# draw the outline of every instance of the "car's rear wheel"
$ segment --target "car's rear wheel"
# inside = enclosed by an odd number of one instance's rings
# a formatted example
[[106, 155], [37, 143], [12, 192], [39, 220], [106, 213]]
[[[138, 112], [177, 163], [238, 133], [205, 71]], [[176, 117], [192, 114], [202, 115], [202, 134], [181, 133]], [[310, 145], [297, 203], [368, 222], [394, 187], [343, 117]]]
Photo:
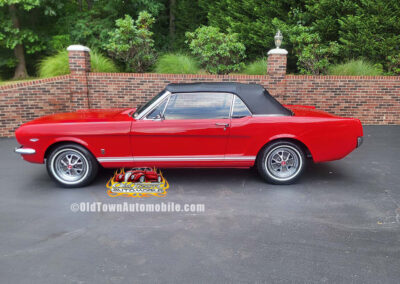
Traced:
[[53, 149], [48, 157], [46, 165], [49, 174], [57, 184], [63, 187], [72, 188], [87, 186], [96, 177], [98, 170], [98, 163], [91, 153], [85, 148], [76, 144], [63, 144]]
[[300, 177], [304, 169], [306, 160], [303, 150], [297, 144], [287, 141], [278, 141], [270, 144], [263, 149], [261, 151], [257, 160], [257, 168], [261, 176], [268, 182], [275, 184], [292, 184]]

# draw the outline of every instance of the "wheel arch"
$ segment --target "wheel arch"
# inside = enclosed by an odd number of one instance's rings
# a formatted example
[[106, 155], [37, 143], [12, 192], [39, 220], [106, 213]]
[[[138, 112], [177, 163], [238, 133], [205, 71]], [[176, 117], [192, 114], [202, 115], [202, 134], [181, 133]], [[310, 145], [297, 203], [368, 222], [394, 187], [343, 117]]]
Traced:
[[260, 154], [264, 148], [269, 146], [271, 144], [276, 142], [283, 141], [291, 142], [295, 144], [301, 148], [306, 157], [307, 158], [311, 158], [312, 160], [312, 154], [311, 152], [305, 143], [298, 139], [293, 137], [279, 137], [270, 140], [266, 143], [258, 150], [256, 160], [258, 159]]
[[60, 139], [53, 141], [54, 142], [50, 144], [45, 151], [44, 155], [44, 159], [46, 160], [52, 151], [57, 147], [61, 145], [68, 144], [75, 144], [85, 148], [88, 152], [90, 152], [97, 161], [95, 154], [94, 156], [93, 152], [88, 148], [88, 144], [83, 141], [76, 139], [70, 139], [66, 138], [68, 139]]

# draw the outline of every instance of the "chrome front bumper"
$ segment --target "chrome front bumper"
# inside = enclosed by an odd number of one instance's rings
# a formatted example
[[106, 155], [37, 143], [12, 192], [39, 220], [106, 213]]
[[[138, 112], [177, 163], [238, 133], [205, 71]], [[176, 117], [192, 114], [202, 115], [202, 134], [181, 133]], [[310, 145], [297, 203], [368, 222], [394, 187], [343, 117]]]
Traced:
[[29, 155], [34, 154], [36, 153], [35, 149], [29, 148], [23, 148], [22, 146], [19, 148], [15, 148], [15, 150], [14, 151], [19, 154], [25, 154]]

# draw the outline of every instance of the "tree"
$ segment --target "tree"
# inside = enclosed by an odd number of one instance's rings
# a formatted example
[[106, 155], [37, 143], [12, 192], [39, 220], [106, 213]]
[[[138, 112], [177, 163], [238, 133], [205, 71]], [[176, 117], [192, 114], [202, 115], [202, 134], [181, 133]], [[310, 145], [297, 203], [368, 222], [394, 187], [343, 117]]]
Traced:
[[116, 24], [117, 28], [113, 31], [109, 33], [110, 38], [108, 44], [105, 45], [105, 48], [111, 56], [120, 61], [125, 65], [125, 70], [133, 72], [143, 72], [148, 71], [150, 67], [155, 63], [156, 55], [154, 48], [154, 41], [152, 37], [153, 34], [150, 29], [155, 20], [150, 13], [143, 11], [140, 12], [137, 20], [135, 21], [128, 15], [121, 19], [116, 20]]
[[320, 35], [321, 42], [337, 41], [340, 46], [340, 52], [339, 56], [345, 61], [355, 58], [361, 58], [386, 66], [389, 72], [391, 69], [390, 61], [400, 53], [400, 23], [399, 19], [400, 11], [400, 2], [397, 0], [308, 0], [304, 14], [310, 21], [306, 24], [310, 26]]
[[26, 67], [25, 52], [30, 53], [34, 53], [41, 50], [42, 46], [37, 35], [32, 30], [21, 27], [19, 16], [19, 10], [29, 11], [35, 7], [39, 6], [40, 2], [39, 0], [2, 0], [0, 3], [1, 8], [7, 7], [8, 13], [3, 10], [2, 13], [2, 18], [6, 19], [0, 23], [0, 45], [5, 48], [10, 49], [14, 51], [14, 55], [17, 61], [17, 64], [13, 79], [19, 79], [25, 78], [28, 76]]
[[339, 52], [339, 45], [336, 41], [326, 42], [322, 42], [320, 35], [315, 31], [313, 27], [304, 26], [301, 24], [293, 25], [287, 24], [277, 19], [273, 19], [273, 24], [283, 31], [286, 36], [286, 40], [291, 48], [293, 55], [295, 55], [298, 69], [302, 74], [311, 74], [316, 75], [325, 74], [330, 64], [334, 62]]
[[234, 71], [239, 71], [244, 65], [242, 61], [245, 57], [245, 47], [242, 43], [238, 41], [238, 34], [234, 33], [229, 33], [227, 34], [220, 32], [219, 28], [208, 26], [204, 26], [197, 29], [193, 32], [186, 33], [187, 41], [191, 50], [192, 54], [198, 57], [202, 65], [208, 72], [216, 74], [227, 74]]
[[304, 0], [215, 0], [204, 5], [207, 5], [209, 25], [218, 27], [222, 30], [226, 30], [230, 29], [232, 32], [237, 33], [240, 40], [246, 47], [248, 58], [253, 59], [265, 55], [269, 49], [274, 48], [274, 36], [276, 32], [276, 28], [272, 23], [273, 18], [278, 18], [286, 23], [290, 22], [289, 12], [294, 9], [301, 8], [304, 6]]
[[169, 33], [171, 44], [172, 45], [174, 41], [175, 37], [176, 28], [175, 27], [175, 22], [176, 4], [176, 0], [169, 0]]

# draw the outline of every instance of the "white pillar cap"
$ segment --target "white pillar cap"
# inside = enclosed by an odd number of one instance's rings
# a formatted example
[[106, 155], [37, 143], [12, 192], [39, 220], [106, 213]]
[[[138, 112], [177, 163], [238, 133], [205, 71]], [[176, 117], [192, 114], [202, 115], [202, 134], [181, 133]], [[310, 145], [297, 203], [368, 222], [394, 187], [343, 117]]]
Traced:
[[90, 52], [90, 49], [88, 47], [81, 45], [70, 45], [67, 49], [67, 51], [85, 51]]
[[272, 49], [266, 54], [270, 55], [274, 54], [281, 55], [287, 55], [288, 53], [288, 51], [284, 49], [278, 48], [274, 48], [276, 49]]

